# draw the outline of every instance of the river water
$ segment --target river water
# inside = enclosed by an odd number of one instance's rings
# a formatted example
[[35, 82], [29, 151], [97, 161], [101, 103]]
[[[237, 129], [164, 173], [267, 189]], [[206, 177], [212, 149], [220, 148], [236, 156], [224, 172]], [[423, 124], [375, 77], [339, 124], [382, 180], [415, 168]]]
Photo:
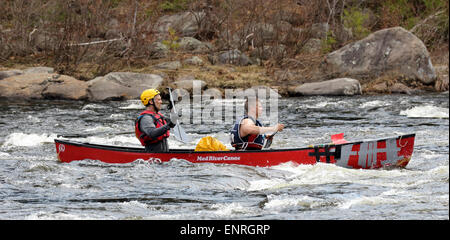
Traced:
[[[448, 93], [413, 96], [399, 95], [342, 97], [303, 97], [278, 100], [278, 120], [286, 125], [285, 131], [276, 134], [272, 148], [290, 148], [330, 142], [330, 135], [343, 132], [347, 140], [375, 139], [403, 134], [416, 133], [416, 143], [412, 159], [405, 169], [358, 170], [342, 168], [331, 164], [297, 165], [289, 163], [267, 168], [232, 165], [205, 164], [192, 164], [181, 159], [174, 159], [168, 163], [152, 164], [141, 161], [121, 165], [107, 164], [89, 160], [66, 163], [58, 163], [53, 139], [59, 137], [85, 142], [126, 146], [138, 146], [138, 142], [133, 133], [134, 118], [142, 109], [138, 101], [106, 102], [98, 103], [59, 101], [0, 102], [0, 219], [445, 219], [449, 218], [449, 97]], [[228, 131], [232, 124], [183, 124], [192, 141], [188, 144], [183, 144], [170, 137], [169, 142], [171, 148], [193, 148], [201, 137], [213, 135], [229, 147]]]

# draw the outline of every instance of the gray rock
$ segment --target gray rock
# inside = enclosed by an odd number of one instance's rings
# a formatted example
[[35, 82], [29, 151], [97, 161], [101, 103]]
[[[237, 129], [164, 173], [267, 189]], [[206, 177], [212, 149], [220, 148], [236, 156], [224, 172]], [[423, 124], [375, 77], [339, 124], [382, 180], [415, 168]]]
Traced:
[[9, 77], [0, 81], [0, 97], [7, 98], [34, 99], [44, 99], [48, 98], [55, 99], [83, 100], [88, 98], [87, 88], [88, 84], [86, 82], [78, 80], [70, 76], [45, 73], [34, 73], [30, 74], [26, 74]]
[[190, 37], [184, 37], [179, 40], [179, 46], [181, 50], [187, 51], [195, 53], [199, 53], [211, 51], [212, 47], [209, 43], [204, 43], [194, 38]]
[[222, 91], [220, 89], [214, 88], [209, 88], [204, 91], [203, 90], [202, 96], [204, 99], [208, 99], [212, 98], [217, 99], [221, 99], [223, 95]]
[[200, 23], [206, 14], [203, 12], [183, 12], [172, 15], [165, 15], [160, 18], [159, 19], [156, 24], [156, 30], [158, 35], [159, 40], [165, 40], [168, 36], [168, 32], [170, 28], [175, 30], [178, 36], [188, 36], [193, 37], [197, 33], [199, 25], [199, 21]]
[[153, 74], [144, 74], [128, 72], [112, 72], [102, 77], [98, 77], [88, 82], [89, 85], [88, 90], [91, 100], [98, 101], [106, 100], [125, 99], [134, 99], [139, 98], [143, 90], [150, 88], [158, 88], [162, 84], [163, 80], [161, 76]]
[[23, 72], [24, 74], [41, 73], [54, 73], [54, 68], [48, 67], [29, 67], [31, 68], [26, 68]]
[[182, 88], [189, 91], [190, 93], [193, 90], [194, 86], [199, 87], [200, 87], [200, 90], [205, 88], [207, 85], [205, 81], [194, 79], [190, 79], [192, 80], [181, 80], [174, 82], [174, 84], [176, 87], [177, 88]]
[[84, 100], [88, 99], [88, 94], [87, 90], [88, 86], [88, 83], [84, 81], [80, 81], [74, 78], [67, 76], [62, 75], [52, 74], [52, 78], [47, 80], [50, 84], [42, 91], [42, 96], [47, 99], [59, 99], [80, 100]]
[[310, 95], [343, 95], [347, 96], [356, 95], [362, 95], [361, 86], [357, 79], [343, 78], [335, 79], [319, 82], [310, 83], [306, 83], [302, 85], [295, 88], [295, 93], [307, 96]]
[[172, 61], [170, 62], [165, 62], [158, 64], [154, 66], [155, 69], [159, 69], [176, 70], [182, 68], [180, 61]]
[[413, 79], [417, 79], [426, 84], [432, 84], [436, 79], [436, 74], [430, 59], [429, 53], [421, 40], [406, 30], [400, 27], [385, 29], [378, 31], [359, 41], [347, 45], [342, 48], [327, 55], [325, 60], [322, 65], [322, 72], [326, 72], [336, 76], [356, 77], [365, 79], [376, 78], [388, 73], [394, 76], [401, 76]]
[[12, 76], [20, 75], [24, 73], [22, 72], [24, 71], [20, 70], [12, 69], [14, 70], [0, 71], [0, 80], [11, 77]]
[[158, 59], [167, 57], [169, 53], [169, 48], [165, 45], [160, 42], [155, 42], [149, 45], [149, 57], [153, 59]]

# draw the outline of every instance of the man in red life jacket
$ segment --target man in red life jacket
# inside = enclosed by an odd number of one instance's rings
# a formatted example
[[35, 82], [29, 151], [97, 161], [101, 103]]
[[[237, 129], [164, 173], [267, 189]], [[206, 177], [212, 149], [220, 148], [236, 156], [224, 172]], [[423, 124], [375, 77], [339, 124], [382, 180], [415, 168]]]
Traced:
[[272, 135], [267, 138], [273, 137], [273, 134], [284, 129], [284, 124], [280, 124], [278, 123], [272, 126], [268, 127], [263, 127], [261, 123], [258, 120], [258, 118], [262, 112], [262, 105], [260, 101], [255, 97], [247, 98], [244, 106], [245, 110], [245, 115], [236, 121], [231, 132], [231, 145], [237, 150], [261, 150], [263, 147], [266, 132], [267, 133], [272, 133]]
[[159, 112], [162, 105], [162, 101], [159, 90], [154, 89], [148, 89], [143, 91], [140, 97], [142, 102], [146, 108], [137, 118], [135, 122], [135, 130], [136, 136], [145, 148], [147, 152], [168, 152], [169, 150], [167, 139], [169, 137], [170, 133], [169, 129], [174, 127], [177, 118], [176, 114], [171, 114], [171, 119], [167, 119]]

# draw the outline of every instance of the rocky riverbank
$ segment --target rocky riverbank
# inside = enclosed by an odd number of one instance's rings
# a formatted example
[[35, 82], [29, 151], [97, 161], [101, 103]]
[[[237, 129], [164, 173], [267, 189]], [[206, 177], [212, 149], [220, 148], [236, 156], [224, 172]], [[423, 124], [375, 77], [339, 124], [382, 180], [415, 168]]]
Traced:
[[[394, 93], [413, 94], [427, 92], [439, 92], [448, 91], [448, 52], [446, 64], [434, 66], [430, 54], [422, 41], [412, 33], [400, 27], [389, 28], [377, 31], [358, 41], [352, 42], [337, 50], [324, 55], [320, 54], [321, 43], [328, 33], [327, 24], [315, 24], [312, 36], [317, 36], [304, 45], [302, 58], [284, 58], [280, 67], [268, 69], [264, 61], [266, 55], [285, 51], [282, 44], [269, 47], [248, 49], [245, 53], [236, 48], [226, 51], [215, 51], [216, 47], [208, 42], [203, 42], [191, 37], [182, 37], [173, 41], [181, 53], [174, 57], [167, 45], [162, 43], [167, 29], [181, 19], [192, 18], [187, 12], [172, 18], [162, 18], [161, 39], [150, 46], [152, 56], [156, 59], [155, 64], [142, 68], [135, 69], [129, 68], [119, 72], [111, 72], [103, 76], [82, 80], [56, 72], [54, 68], [41, 66], [37, 67], [22, 66], [18, 69], [0, 67], [0, 98], [13, 99], [61, 99], [94, 101], [138, 99], [141, 92], [147, 88], [165, 89], [166, 87], [181, 88], [191, 91], [194, 82], [199, 83], [202, 89], [223, 96], [225, 89], [260, 87], [276, 89], [281, 96], [327, 95], [385, 94]], [[255, 29], [266, 38], [270, 38], [275, 33], [269, 24]], [[186, 21], [179, 31], [187, 36], [194, 26]]]

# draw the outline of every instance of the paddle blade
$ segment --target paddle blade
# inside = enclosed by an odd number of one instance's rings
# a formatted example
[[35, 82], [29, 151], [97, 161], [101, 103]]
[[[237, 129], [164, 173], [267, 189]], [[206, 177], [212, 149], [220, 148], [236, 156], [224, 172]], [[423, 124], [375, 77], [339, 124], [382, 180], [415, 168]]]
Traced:
[[344, 139], [344, 133], [341, 133], [332, 135], [331, 136], [332, 143], [337, 144], [341, 144], [348, 143], [348, 141]]
[[272, 143], [273, 137], [269, 137], [271, 138], [267, 138], [266, 142], [263, 148], [266, 149], [270, 147]]
[[277, 131], [271, 135], [265, 137], [267, 138], [265, 145], [262, 147], [265, 149], [269, 148], [271, 146], [273, 139], [273, 137], [279, 132]]
[[175, 126], [171, 131], [177, 140], [182, 142], [184, 143], [188, 143], [190, 142], [190, 138], [189, 137], [179, 123], [177, 119], [177, 124]]

